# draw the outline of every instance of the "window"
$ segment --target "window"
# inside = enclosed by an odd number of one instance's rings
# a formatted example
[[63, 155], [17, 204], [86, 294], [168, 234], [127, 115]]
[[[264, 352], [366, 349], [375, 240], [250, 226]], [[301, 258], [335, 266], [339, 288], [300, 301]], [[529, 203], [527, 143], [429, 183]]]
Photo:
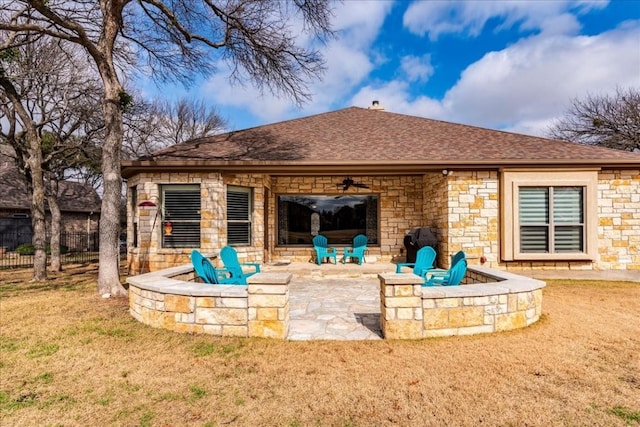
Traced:
[[353, 237], [359, 234], [366, 235], [370, 244], [378, 244], [378, 195], [283, 195], [278, 197], [278, 245], [311, 245], [313, 236], [321, 234], [328, 238], [328, 244], [351, 244]]
[[227, 243], [230, 245], [251, 245], [251, 220], [252, 216], [251, 189], [249, 188], [228, 186], [227, 191]]
[[199, 185], [167, 185], [162, 187], [162, 223], [160, 227], [162, 232], [162, 248], [200, 248], [201, 210], [201, 193]]
[[577, 253], [584, 252], [584, 219], [583, 187], [519, 187], [519, 194], [520, 253]]
[[502, 259], [507, 260], [594, 260], [597, 255], [597, 171], [562, 171], [558, 172], [544, 171], [505, 171], [501, 180], [502, 232]]

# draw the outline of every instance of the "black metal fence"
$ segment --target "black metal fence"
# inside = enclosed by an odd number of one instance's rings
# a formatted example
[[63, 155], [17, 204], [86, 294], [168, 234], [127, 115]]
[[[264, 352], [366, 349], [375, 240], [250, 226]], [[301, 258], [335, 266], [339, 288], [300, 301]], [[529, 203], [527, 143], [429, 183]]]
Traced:
[[[99, 248], [99, 243], [98, 232], [93, 233], [62, 233], [60, 241], [61, 245], [61, 260], [62, 264], [70, 264], [94, 262], [98, 260]], [[21, 254], [17, 251], [26, 252], [19, 250], [26, 245], [31, 245], [33, 236], [30, 231], [17, 231], [0, 233], [0, 269], [19, 268], [27, 268], [33, 265], [34, 258], [33, 254]]]

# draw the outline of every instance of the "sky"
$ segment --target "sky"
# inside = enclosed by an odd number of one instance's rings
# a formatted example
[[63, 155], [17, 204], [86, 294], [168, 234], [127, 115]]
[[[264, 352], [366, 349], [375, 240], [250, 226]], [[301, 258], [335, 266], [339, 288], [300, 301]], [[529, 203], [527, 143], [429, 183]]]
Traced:
[[228, 122], [227, 130], [236, 130], [355, 106], [367, 108], [377, 99], [386, 111], [538, 136], [545, 136], [549, 126], [568, 110], [573, 100], [592, 95], [611, 95], [619, 88], [640, 88], [640, 0], [590, 1], [549, 0], [531, 1], [376, 1], [345, 0], [335, 5], [332, 24], [338, 36], [319, 48], [326, 61], [326, 70], [321, 81], [310, 83], [312, 100], [299, 108], [289, 99], [263, 94], [250, 85], [231, 86], [224, 64], [219, 66], [217, 73], [198, 81], [188, 90], [181, 87], [146, 87], [146, 96], [194, 97], [214, 106]]

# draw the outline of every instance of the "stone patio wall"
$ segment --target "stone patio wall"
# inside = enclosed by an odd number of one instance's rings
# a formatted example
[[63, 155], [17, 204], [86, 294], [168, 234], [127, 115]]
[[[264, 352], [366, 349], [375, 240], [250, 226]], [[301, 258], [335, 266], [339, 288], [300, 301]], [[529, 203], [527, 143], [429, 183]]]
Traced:
[[212, 285], [194, 282], [193, 266], [187, 265], [131, 277], [127, 279], [129, 286], [129, 303], [131, 315], [139, 321], [152, 327], [161, 328], [182, 333], [205, 334], [221, 336], [256, 337], [285, 339], [288, 333], [289, 323], [289, 290], [288, 285], [291, 279], [291, 273], [259, 273], [249, 278], [249, 285]]
[[546, 284], [540, 281], [479, 266], [468, 269], [464, 285], [448, 287], [421, 287], [423, 279], [413, 274], [384, 273], [379, 275], [381, 303], [381, 328], [385, 339], [419, 339], [423, 338], [499, 332], [526, 327], [538, 321], [542, 312], [542, 289]]

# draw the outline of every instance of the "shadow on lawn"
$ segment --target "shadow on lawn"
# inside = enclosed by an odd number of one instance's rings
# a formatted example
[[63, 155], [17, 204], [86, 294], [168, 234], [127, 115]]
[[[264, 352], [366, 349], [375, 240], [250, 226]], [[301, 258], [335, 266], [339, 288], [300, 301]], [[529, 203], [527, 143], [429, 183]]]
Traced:
[[48, 272], [46, 281], [42, 282], [33, 282], [33, 269], [5, 270], [0, 271], [0, 298], [5, 298], [25, 294], [51, 290], [60, 290], [73, 291], [84, 290], [91, 286], [96, 286], [98, 270], [98, 263], [68, 268], [61, 272]]

